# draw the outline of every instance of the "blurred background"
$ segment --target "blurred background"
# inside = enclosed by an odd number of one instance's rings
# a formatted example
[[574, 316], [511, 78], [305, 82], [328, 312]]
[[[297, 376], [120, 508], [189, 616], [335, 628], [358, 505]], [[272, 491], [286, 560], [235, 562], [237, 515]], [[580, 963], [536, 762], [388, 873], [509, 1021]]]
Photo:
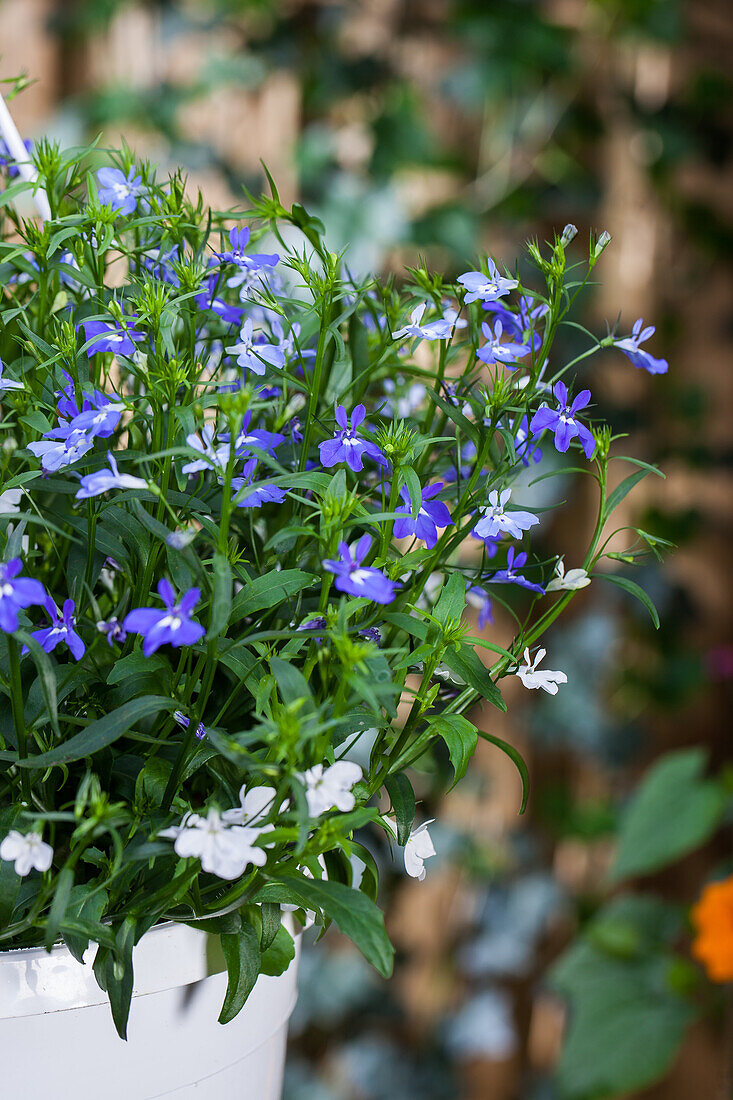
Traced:
[[[509, 760], [483, 741], [461, 789], [447, 793], [449, 771], [439, 759], [417, 783], [438, 851], [422, 884], [406, 878], [382, 849], [388, 927], [399, 952], [395, 979], [386, 985], [331, 930], [325, 945], [306, 951], [289, 1055], [286, 1100], [594, 1100], [614, 1096], [667, 1100], [714, 1100], [730, 1095], [730, 1006], [692, 956], [689, 911], [708, 881], [733, 873], [725, 794], [730, 794], [730, 544], [732, 519], [730, 401], [733, 330], [732, 8], [728, 0], [126, 0], [0, 0], [0, 79], [25, 73], [33, 82], [10, 104], [24, 138], [47, 134], [69, 147], [101, 135], [102, 147], [122, 140], [164, 169], [182, 165], [210, 204], [225, 209], [262, 184], [261, 157], [275, 177], [284, 203], [299, 200], [324, 220], [331, 249], [348, 245], [351, 270], [388, 272], [425, 257], [428, 266], [458, 275], [485, 249], [512, 265], [528, 236], [549, 239], [569, 221], [579, 226], [578, 259], [591, 229], [607, 229], [613, 237], [578, 319], [601, 334], [620, 317], [624, 334], [639, 315], [658, 329], [650, 350], [669, 359], [669, 375], [651, 378], [611, 350], [593, 371], [593, 399], [628, 439], [623, 451], [663, 465], [667, 480], [649, 476], [622, 503], [618, 520], [676, 543], [676, 552], [633, 571], [659, 607], [661, 628], [621, 589], [598, 581], [582, 592], [546, 642], [570, 680], [556, 698], [529, 699], [506, 680], [509, 715], [474, 714], [474, 720], [518, 747], [529, 763], [533, 790], [526, 814], [519, 818], [520, 784]], [[579, 565], [595, 515], [591, 483], [582, 480], [559, 487], [570, 503], [563, 524], [544, 525], [542, 550]], [[522, 492], [523, 505], [542, 503], [551, 480]], [[572, 355], [577, 337], [568, 328], [562, 351]]]

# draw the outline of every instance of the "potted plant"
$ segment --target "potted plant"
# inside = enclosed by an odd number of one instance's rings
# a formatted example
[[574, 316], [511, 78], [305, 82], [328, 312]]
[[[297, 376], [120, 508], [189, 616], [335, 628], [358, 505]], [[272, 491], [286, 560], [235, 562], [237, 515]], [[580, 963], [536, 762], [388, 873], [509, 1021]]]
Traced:
[[[0, 1036], [19, 1053], [16, 1091], [90, 1096], [106, 1069], [107, 1095], [278, 1097], [287, 1017], [295, 997], [296, 932], [307, 919], [336, 924], [384, 976], [394, 955], [377, 905], [378, 871], [364, 838], [371, 831], [403, 851], [406, 871], [420, 879], [434, 850], [408, 771], [442, 743], [459, 781], [481, 736], [515, 760], [527, 794], [527, 770], [515, 749], [466, 719], [477, 700], [503, 710], [502, 679], [516, 675], [526, 688], [557, 692], [566, 675], [544, 668], [543, 637], [579, 589], [602, 576], [654, 606], [627, 575], [602, 570], [607, 519], [650, 466], [621, 455], [630, 473], [609, 492], [612, 430], [593, 419], [590, 392], [575, 383], [592, 355], [615, 344], [638, 367], [656, 374], [668, 368], [640, 347], [652, 329], [595, 339], [570, 363], [557, 362], [552, 343], [610, 238], [604, 233], [569, 267], [570, 226], [548, 246], [528, 245], [529, 281], [485, 258], [454, 280], [415, 267], [403, 281], [351, 278], [345, 258], [328, 251], [320, 222], [299, 205], [284, 209], [275, 186], [241, 213], [208, 211], [177, 172], [164, 182], [127, 150], [101, 156], [40, 141], [22, 175], [6, 181], [1, 204], [0, 713]], [[578, 467], [597, 483], [598, 519], [582, 563], [532, 556], [530, 534], [543, 523], [515, 485], [541, 459], [547, 474]], [[502, 647], [486, 631], [495, 601], [515, 617], [515, 639]], [[41, 188], [49, 209], [39, 222], [18, 216], [14, 199]], [[657, 543], [638, 530], [623, 561]], [[463, 616], [468, 603], [479, 607], [479, 634], [471, 634]]]

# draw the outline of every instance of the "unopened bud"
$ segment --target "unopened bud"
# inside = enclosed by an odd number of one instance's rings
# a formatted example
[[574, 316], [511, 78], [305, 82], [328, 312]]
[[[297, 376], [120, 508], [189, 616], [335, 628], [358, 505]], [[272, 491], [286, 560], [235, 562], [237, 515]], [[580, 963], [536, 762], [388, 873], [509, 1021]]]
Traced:
[[577, 235], [578, 231], [576, 226], [569, 222], [564, 228], [560, 240], [561, 247], [567, 247]]
[[611, 240], [611, 236], [605, 229], [599, 236], [592, 250], [592, 262], [597, 261], [600, 256], [610, 242]]

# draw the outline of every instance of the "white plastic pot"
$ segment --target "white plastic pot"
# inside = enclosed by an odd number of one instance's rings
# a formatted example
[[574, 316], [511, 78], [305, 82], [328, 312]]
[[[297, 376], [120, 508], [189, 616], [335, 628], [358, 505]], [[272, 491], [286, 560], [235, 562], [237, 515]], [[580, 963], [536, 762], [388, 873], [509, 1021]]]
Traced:
[[166, 924], [147, 932], [136, 948], [133, 956], [135, 977], [127, 1043], [117, 1036], [105, 994], [99, 989], [91, 969], [95, 948], [88, 952], [89, 962], [78, 963], [65, 947], [0, 952], [0, 1056], [2, 1060], [2, 1095], [24, 1100], [154, 1100], [280, 1100], [288, 1020], [296, 1002], [299, 937], [295, 936], [296, 957], [281, 977], [260, 976], [240, 1015], [224, 1026], [217, 1022], [227, 983], [216, 938], [181, 925]]

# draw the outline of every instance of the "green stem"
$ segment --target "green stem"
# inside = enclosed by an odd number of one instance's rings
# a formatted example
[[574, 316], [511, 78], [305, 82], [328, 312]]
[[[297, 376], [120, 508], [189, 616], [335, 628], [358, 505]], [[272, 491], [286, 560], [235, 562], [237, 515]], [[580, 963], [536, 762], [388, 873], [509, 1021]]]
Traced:
[[[27, 733], [25, 723], [18, 645], [14, 637], [7, 635], [10, 670], [11, 703], [13, 720], [17, 742], [18, 756], [21, 761], [28, 757], [27, 745]], [[30, 806], [31, 792], [30, 775], [27, 769], [20, 767], [21, 786], [24, 802]]]

